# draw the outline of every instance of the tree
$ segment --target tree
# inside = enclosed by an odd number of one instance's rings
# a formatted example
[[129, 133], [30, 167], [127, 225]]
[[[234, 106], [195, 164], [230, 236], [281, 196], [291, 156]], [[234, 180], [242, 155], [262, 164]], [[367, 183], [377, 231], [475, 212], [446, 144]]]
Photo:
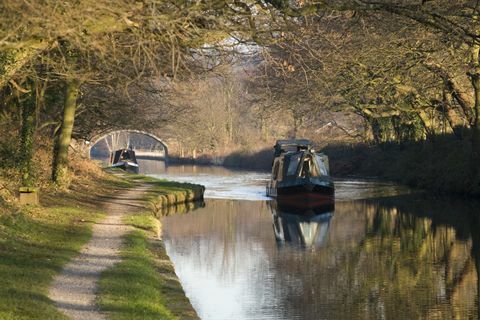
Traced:
[[[251, 26], [254, 19], [250, 7], [243, 4], [219, 6], [208, 2], [197, 2], [181, 6], [175, 1], [168, 2], [150, 1], [141, 2], [119, 1], [113, 9], [108, 1], [83, 1], [74, 5], [67, 1], [47, 1], [33, 3], [21, 1], [4, 1], [0, 6], [2, 17], [0, 36], [3, 40], [0, 44], [0, 87], [26, 67], [33, 65], [39, 57], [47, 67], [43, 77], [65, 81], [66, 93], [62, 124], [55, 154], [53, 173], [53, 179], [61, 184], [68, 164], [68, 144], [71, 136], [76, 107], [76, 99], [82, 84], [104, 82], [99, 76], [111, 79], [108, 74], [122, 75], [126, 83], [132, 83], [143, 77], [148, 77], [154, 74], [168, 74], [175, 79], [181, 71], [189, 68], [188, 56], [199, 55], [199, 51], [194, 52], [191, 48], [198, 48], [207, 43], [214, 45], [227, 37], [230, 32], [242, 33], [244, 24]], [[48, 16], [48, 21], [42, 18]]]

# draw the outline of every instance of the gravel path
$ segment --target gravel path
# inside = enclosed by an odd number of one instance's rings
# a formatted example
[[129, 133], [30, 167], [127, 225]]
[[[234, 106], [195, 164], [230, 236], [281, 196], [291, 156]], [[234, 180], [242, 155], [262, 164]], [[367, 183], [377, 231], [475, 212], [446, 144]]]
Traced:
[[84, 247], [78, 256], [65, 266], [61, 274], [55, 277], [48, 296], [54, 301], [58, 309], [72, 319], [102, 320], [107, 318], [100, 312], [96, 303], [97, 283], [102, 272], [120, 261], [119, 250], [122, 244], [122, 238], [130, 228], [122, 223], [124, 213], [142, 209], [138, 199], [149, 187], [143, 186], [123, 192], [117, 196], [104, 198], [107, 217], [102, 221], [94, 225], [92, 238]]

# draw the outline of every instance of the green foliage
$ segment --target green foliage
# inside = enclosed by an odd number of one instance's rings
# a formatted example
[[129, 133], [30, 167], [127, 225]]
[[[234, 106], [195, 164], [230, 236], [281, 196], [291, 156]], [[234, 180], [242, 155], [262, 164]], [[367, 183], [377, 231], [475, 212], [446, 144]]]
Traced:
[[0, 51], [0, 77], [6, 73], [8, 66], [14, 63], [15, 61], [16, 54], [17, 54], [19, 50], [17, 49], [10, 49], [8, 50]]
[[35, 185], [35, 177], [33, 173], [33, 168], [32, 163], [34, 151], [34, 146], [36, 127], [36, 103], [35, 95], [32, 93], [27, 95], [22, 104], [22, 124], [19, 149], [19, 165], [22, 177], [22, 185], [24, 186], [31, 187]]

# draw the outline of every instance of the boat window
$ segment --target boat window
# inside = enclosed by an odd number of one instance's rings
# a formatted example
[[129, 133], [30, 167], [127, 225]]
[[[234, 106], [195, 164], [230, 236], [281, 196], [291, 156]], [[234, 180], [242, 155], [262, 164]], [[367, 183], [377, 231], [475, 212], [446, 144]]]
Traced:
[[283, 172], [284, 160], [282, 159], [281, 158], [278, 162], [278, 169], [277, 178], [275, 178], [279, 181], [281, 181], [283, 178]]
[[320, 155], [315, 155], [317, 166], [319, 170], [321, 175], [329, 175], [329, 168], [328, 159], [326, 156]]
[[307, 156], [303, 159], [302, 170], [300, 174], [301, 177], [317, 177], [319, 176], [319, 172], [316, 165], [314, 163], [311, 156]]
[[277, 180], [279, 169], [279, 161], [278, 161], [276, 162], [275, 162], [272, 172], [273, 180]]
[[287, 175], [290, 176], [295, 175], [301, 159], [301, 154], [297, 154], [299, 155], [292, 155], [290, 158], [289, 165], [287, 171]]

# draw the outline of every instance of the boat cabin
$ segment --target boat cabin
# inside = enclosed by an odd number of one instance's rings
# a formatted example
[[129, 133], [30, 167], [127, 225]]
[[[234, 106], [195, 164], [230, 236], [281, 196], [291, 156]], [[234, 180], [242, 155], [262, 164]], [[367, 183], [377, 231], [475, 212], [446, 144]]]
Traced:
[[267, 195], [273, 197], [292, 198], [292, 202], [305, 202], [305, 199], [318, 198], [325, 198], [329, 200], [333, 200], [334, 189], [333, 180], [330, 178], [328, 157], [322, 153], [316, 153], [310, 140], [301, 139], [299, 140], [278, 140], [275, 146], [275, 157], [272, 166], [272, 175], [266, 189]]
[[111, 160], [111, 163], [114, 164], [121, 162], [130, 162], [137, 163], [136, 157], [134, 151], [130, 149], [120, 149], [115, 151]]
[[299, 148], [295, 151], [285, 151], [277, 156], [274, 160], [272, 171], [272, 180], [280, 181], [287, 177], [298, 178], [312, 178], [324, 176], [329, 176], [329, 166], [328, 157], [321, 153], [315, 153], [312, 148], [307, 149]]

